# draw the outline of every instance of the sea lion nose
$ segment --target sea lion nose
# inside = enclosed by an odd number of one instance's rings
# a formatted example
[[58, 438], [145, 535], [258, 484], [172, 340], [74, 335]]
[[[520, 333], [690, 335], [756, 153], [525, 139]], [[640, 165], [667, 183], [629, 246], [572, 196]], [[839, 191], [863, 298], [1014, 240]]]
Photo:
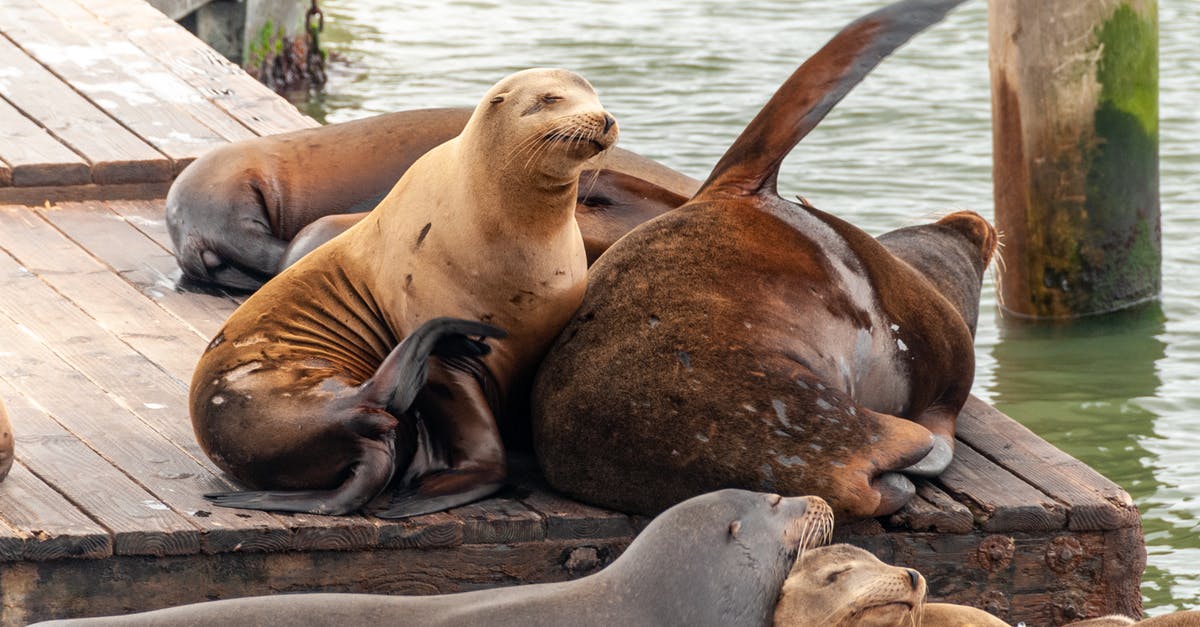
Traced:
[[613, 125], [615, 125], [616, 121], [610, 114], [606, 113], [604, 115], [604, 126], [603, 131], [606, 135], [609, 132]]
[[919, 586], [920, 578], [920, 574], [916, 571], [912, 569], [906, 569], [907, 574], [908, 574], [911, 586], [913, 590], [917, 590]]

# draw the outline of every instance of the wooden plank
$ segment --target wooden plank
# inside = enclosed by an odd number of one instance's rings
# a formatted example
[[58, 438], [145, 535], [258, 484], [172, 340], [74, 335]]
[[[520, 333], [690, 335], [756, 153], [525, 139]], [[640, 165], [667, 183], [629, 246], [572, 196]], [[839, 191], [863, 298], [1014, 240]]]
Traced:
[[[0, 72], [0, 90], [8, 101], [23, 112], [33, 112], [37, 122], [91, 163], [93, 181], [99, 184], [167, 181], [174, 175], [170, 163], [164, 155], [126, 129], [43, 67], [5, 37], [0, 37], [0, 58], [4, 58], [4, 71]], [[5, 9], [5, 18], [0, 24], [0, 30], [6, 29], [13, 19]]]
[[11, 166], [0, 158], [0, 191], [3, 191], [3, 187], [8, 187], [12, 185], [12, 170]]
[[[47, 378], [41, 367], [41, 361], [17, 349], [18, 356], [0, 361], [0, 396], [4, 397], [16, 432], [21, 434], [17, 453], [22, 463], [108, 529], [113, 537], [113, 552], [117, 554], [161, 555], [196, 553], [200, 547], [200, 532], [182, 516], [172, 511], [157, 497], [139, 486], [39, 408], [43, 402], [54, 402], [87, 395], [96, 389], [81, 375]], [[14, 323], [4, 320], [0, 325], [0, 343], [14, 348], [23, 344], [19, 340], [22, 333]], [[33, 390], [38, 397], [38, 406], [26, 401], [16, 389]], [[97, 408], [84, 408], [85, 413]]]
[[958, 534], [969, 533], [974, 527], [974, 516], [966, 507], [926, 480], [916, 480], [917, 494], [912, 501], [889, 519], [890, 524], [905, 530], [918, 531], [933, 531]]
[[1066, 513], [1063, 506], [984, 457], [972, 448], [960, 442], [955, 448], [954, 460], [935, 483], [956, 499], [972, 508], [978, 526], [989, 532], [1044, 531], [1064, 529], [1066, 525]]
[[47, 202], [95, 200], [142, 199], [161, 199], [165, 197], [170, 185], [169, 180], [160, 182], [123, 184], [119, 183], [91, 184], [64, 186], [0, 187], [0, 204], [20, 204], [34, 206], [40, 206]]
[[70, 24], [75, 30], [89, 37], [95, 32], [115, 40], [103, 47], [104, 52], [123, 74], [133, 79], [146, 93], [159, 99], [158, 107], [173, 108], [187, 115], [181, 119], [190, 126], [178, 129], [191, 128], [190, 124], [193, 120], [216, 134], [217, 138], [232, 141], [254, 138], [255, 134], [233, 117], [205, 98], [197, 89], [183, 81], [167, 68], [168, 59], [161, 50], [146, 51], [126, 40], [120, 32], [72, 0], [34, 0], [43, 8], [62, 22]]
[[[101, 558], [112, 554], [112, 539], [107, 530], [97, 524], [51, 487], [32, 474], [24, 464], [18, 461], [13, 466], [0, 491], [0, 516], [3, 520], [0, 542], [0, 561], [61, 559], [70, 557], [83, 558]], [[18, 433], [18, 454], [20, 454], [21, 437]]]
[[961, 413], [958, 424], [959, 436], [990, 459], [1066, 506], [1069, 528], [1073, 530], [1111, 530], [1140, 524], [1139, 512], [1128, 493], [1093, 469], [1042, 439], [1025, 427], [975, 397], [971, 397]]
[[536, 482], [520, 500], [531, 510], [544, 517], [546, 538], [553, 540], [565, 540], [628, 537], [635, 533], [629, 516], [618, 512], [598, 508], [576, 502], [554, 493], [541, 482]]
[[171, 20], [144, 3], [115, 0], [75, 0], [148, 53], [168, 59], [169, 69], [257, 134], [266, 135], [319, 126], [315, 120], [301, 113], [292, 105]]
[[4, 137], [0, 144], [0, 157], [9, 167], [9, 184], [17, 186], [60, 185], [76, 185], [90, 183], [91, 179], [89, 164], [44, 129], [15, 108], [6, 100], [0, 99], [0, 128]]
[[194, 329], [203, 337], [214, 337], [237, 305], [233, 300], [215, 295], [182, 292], [177, 289], [180, 271], [174, 256], [166, 251], [118, 214], [108, 210], [108, 205], [98, 202], [86, 203], [66, 203], [39, 210], [39, 215], [135, 287], [145, 296]]
[[21, 264], [88, 313], [103, 328], [114, 334], [184, 384], [189, 383], [197, 360], [209, 340], [145, 298], [133, 287], [108, 271], [102, 265], [55, 230], [33, 212], [21, 207], [0, 207], [0, 248], [4, 248]]
[[113, 31], [93, 32], [79, 30], [72, 22], [59, 19], [38, 5], [36, 0], [6, 0], [7, 20], [3, 27], [6, 35], [21, 48], [136, 135], [171, 159], [174, 173], [178, 173], [186, 164], [224, 139], [163, 97], [170, 98], [172, 85], [165, 85], [167, 93], [161, 94], [135, 72], [128, 72], [121, 64], [131, 64], [142, 72], [154, 72], [146, 66], [157, 63]]
[[[374, 519], [379, 526], [379, 536], [378, 547], [383, 548], [415, 548], [426, 549], [454, 547], [463, 544], [465, 523], [462, 519], [447, 512], [441, 512], [405, 519], [390, 520]], [[387, 494], [380, 496], [381, 502], [386, 502]]]
[[[445, 550], [392, 550], [261, 553], [231, 553], [201, 558], [186, 556], [155, 559], [119, 556], [104, 560], [59, 560], [37, 563], [0, 563], [0, 603], [4, 610], [0, 623], [18, 625], [45, 619], [120, 614], [213, 599], [309, 591], [390, 594], [433, 594], [542, 581], [562, 581], [571, 576], [562, 562], [580, 543], [561, 541], [510, 545], [474, 545]], [[628, 540], [592, 541], [588, 543], [611, 560], [623, 550]]]
[[450, 510], [450, 513], [462, 519], [464, 523], [464, 544], [504, 544], [518, 542], [534, 542], [546, 539], [546, 525], [541, 515], [502, 492], [497, 496]]

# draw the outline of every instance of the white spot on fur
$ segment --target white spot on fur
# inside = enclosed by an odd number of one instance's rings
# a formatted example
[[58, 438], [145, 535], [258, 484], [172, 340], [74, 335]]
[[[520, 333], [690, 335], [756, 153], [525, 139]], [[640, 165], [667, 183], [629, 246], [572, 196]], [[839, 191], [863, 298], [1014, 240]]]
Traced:
[[234, 347], [239, 348], [262, 343], [266, 343], [270, 341], [264, 333], [256, 333], [247, 337], [237, 340], [233, 343]]
[[225, 400], [222, 396], [218, 395], [217, 396], [213, 396], [210, 402], [215, 405], [219, 405], [224, 404]]
[[897, 338], [896, 342], [899, 349], [900, 350], [905, 352], [909, 351], [907, 346], [903, 341], [902, 339]]

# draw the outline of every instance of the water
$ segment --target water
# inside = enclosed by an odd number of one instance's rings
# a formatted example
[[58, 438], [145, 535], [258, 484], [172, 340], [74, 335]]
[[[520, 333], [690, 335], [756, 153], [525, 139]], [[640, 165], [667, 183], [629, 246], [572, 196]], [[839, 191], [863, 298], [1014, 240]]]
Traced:
[[[335, 64], [327, 89], [307, 103], [309, 113], [328, 123], [396, 110], [433, 106], [473, 106], [490, 85], [509, 72], [538, 65], [570, 68], [589, 78], [622, 126], [621, 144], [700, 179], [780, 83], [843, 24], [881, 4], [881, 0], [765, 0], [553, 1], [538, 6], [486, 0], [323, 0], [327, 17], [324, 41], [350, 63]], [[1149, 614], [1200, 606], [1200, 342], [1200, 122], [1195, 104], [1200, 58], [1195, 46], [1200, 28], [1200, 4], [1190, 0], [1159, 0], [1161, 171], [1164, 265], [1162, 302], [1118, 315], [1069, 325], [1031, 325], [999, 316], [990, 280], [986, 285], [978, 336], [976, 393], [1130, 491], [1142, 511], [1149, 557], [1143, 589]], [[877, 234], [961, 208], [992, 215], [990, 103], [985, 2], [973, 0], [882, 64], [787, 158], [779, 182], [785, 196], [798, 192], [817, 205]]]

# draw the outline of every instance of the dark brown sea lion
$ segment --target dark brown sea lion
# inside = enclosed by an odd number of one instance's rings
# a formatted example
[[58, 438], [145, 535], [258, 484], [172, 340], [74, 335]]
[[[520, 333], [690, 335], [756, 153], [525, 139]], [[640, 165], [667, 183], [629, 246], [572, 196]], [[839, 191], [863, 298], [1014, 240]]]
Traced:
[[806, 551], [798, 557], [781, 589], [773, 620], [774, 627], [919, 627], [927, 590], [925, 578], [913, 569], [892, 566], [884, 563], [867, 551], [847, 544], [836, 544]]
[[14, 441], [12, 429], [9, 418], [2, 402], [0, 402], [0, 481], [7, 477], [14, 460]]
[[[501, 486], [506, 474], [506, 459], [495, 414], [510, 398], [522, 398], [538, 362], [584, 296], [586, 276], [584, 245], [574, 215], [579, 175], [587, 160], [614, 145], [618, 129], [587, 81], [569, 71], [540, 69], [519, 72], [502, 80], [487, 93], [460, 135], [421, 156], [374, 211], [351, 229], [271, 280], [235, 311], [199, 361], [191, 387], [191, 413], [197, 437], [206, 453], [223, 469], [253, 487], [274, 491], [212, 495], [217, 504], [257, 509], [341, 513], [354, 511], [383, 489], [396, 471], [404, 486], [381, 516], [403, 516], [440, 510], [486, 496]], [[431, 319], [448, 317], [486, 322], [507, 331], [507, 336], [489, 343], [490, 354], [482, 361], [478, 343], [455, 340], [446, 355], [433, 340], [448, 333], [500, 337], [491, 326], [459, 322], [426, 332], [412, 358], [407, 341], [397, 344]], [[391, 391], [398, 379], [408, 389], [421, 384], [410, 368], [428, 362], [429, 386], [408, 406]]]
[[[459, 134], [473, 111], [464, 107], [404, 111], [228, 144], [204, 154], [185, 169], [171, 187], [167, 196], [166, 220], [183, 274], [188, 280], [251, 291], [312, 249], [349, 228], [379, 203], [418, 157]], [[697, 190], [700, 182], [635, 153], [615, 148], [590, 161], [578, 199], [581, 213], [599, 211], [620, 221], [640, 223], [680, 204]], [[617, 198], [620, 202], [588, 204], [589, 194], [600, 203], [606, 198]], [[580, 223], [586, 234], [590, 222], [584, 218]], [[310, 230], [304, 228], [325, 217]]]
[[425, 597], [355, 594], [291, 594], [215, 601], [126, 616], [55, 622], [62, 625], [267, 625], [294, 624], [335, 626], [405, 624], [427, 627], [479, 625], [525, 627], [554, 626], [758, 627], [770, 624], [778, 593], [798, 552], [825, 542], [833, 524], [830, 510], [819, 498], [787, 497], [733, 490], [702, 495], [673, 507], [652, 521], [614, 562], [596, 574], [566, 582], [534, 584]]
[[[653, 513], [691, 496], [725, 486], [823, 496], [841, 517], [879, 516], [895, 511], [910, 499], [915, 489], [902, 472], [934, 476], [950, 462], [955, 417], [968, 396], [973, 376], [973, 337], [967, 320], [978, 306], [962, 312], [938, 288], [957, 273], [928, 277], [860, 229], [808, 205], [785, 201], [775, 191], [777, 170], [787, 153], [874, 65], [909, 38], [940, 19], [960, 1], [905, 0], [871, 14], [849, 25], [794, 73], [724, 155], [698, 194], [683, 206], [638, 227], [610, 248], [591, 268], [586, 301], [559, 338], [540, 370], [533, 398], [535, 448], [546, 477], [554, 487], [584, 501], [625, 511]], [[994, 231], [982, 218], [964, 212], [922, 229], [920, 236], [950, 241], [945, 263], [957, 263], [959, 249], [972, 257], [961, 292], [978, 300], [981, 273], [995, 247]], [[940, 245], [908, 253], [919, 266], [944, 251]], [[895, 247], [906, 248], [913, 236], [897, 234]]]

